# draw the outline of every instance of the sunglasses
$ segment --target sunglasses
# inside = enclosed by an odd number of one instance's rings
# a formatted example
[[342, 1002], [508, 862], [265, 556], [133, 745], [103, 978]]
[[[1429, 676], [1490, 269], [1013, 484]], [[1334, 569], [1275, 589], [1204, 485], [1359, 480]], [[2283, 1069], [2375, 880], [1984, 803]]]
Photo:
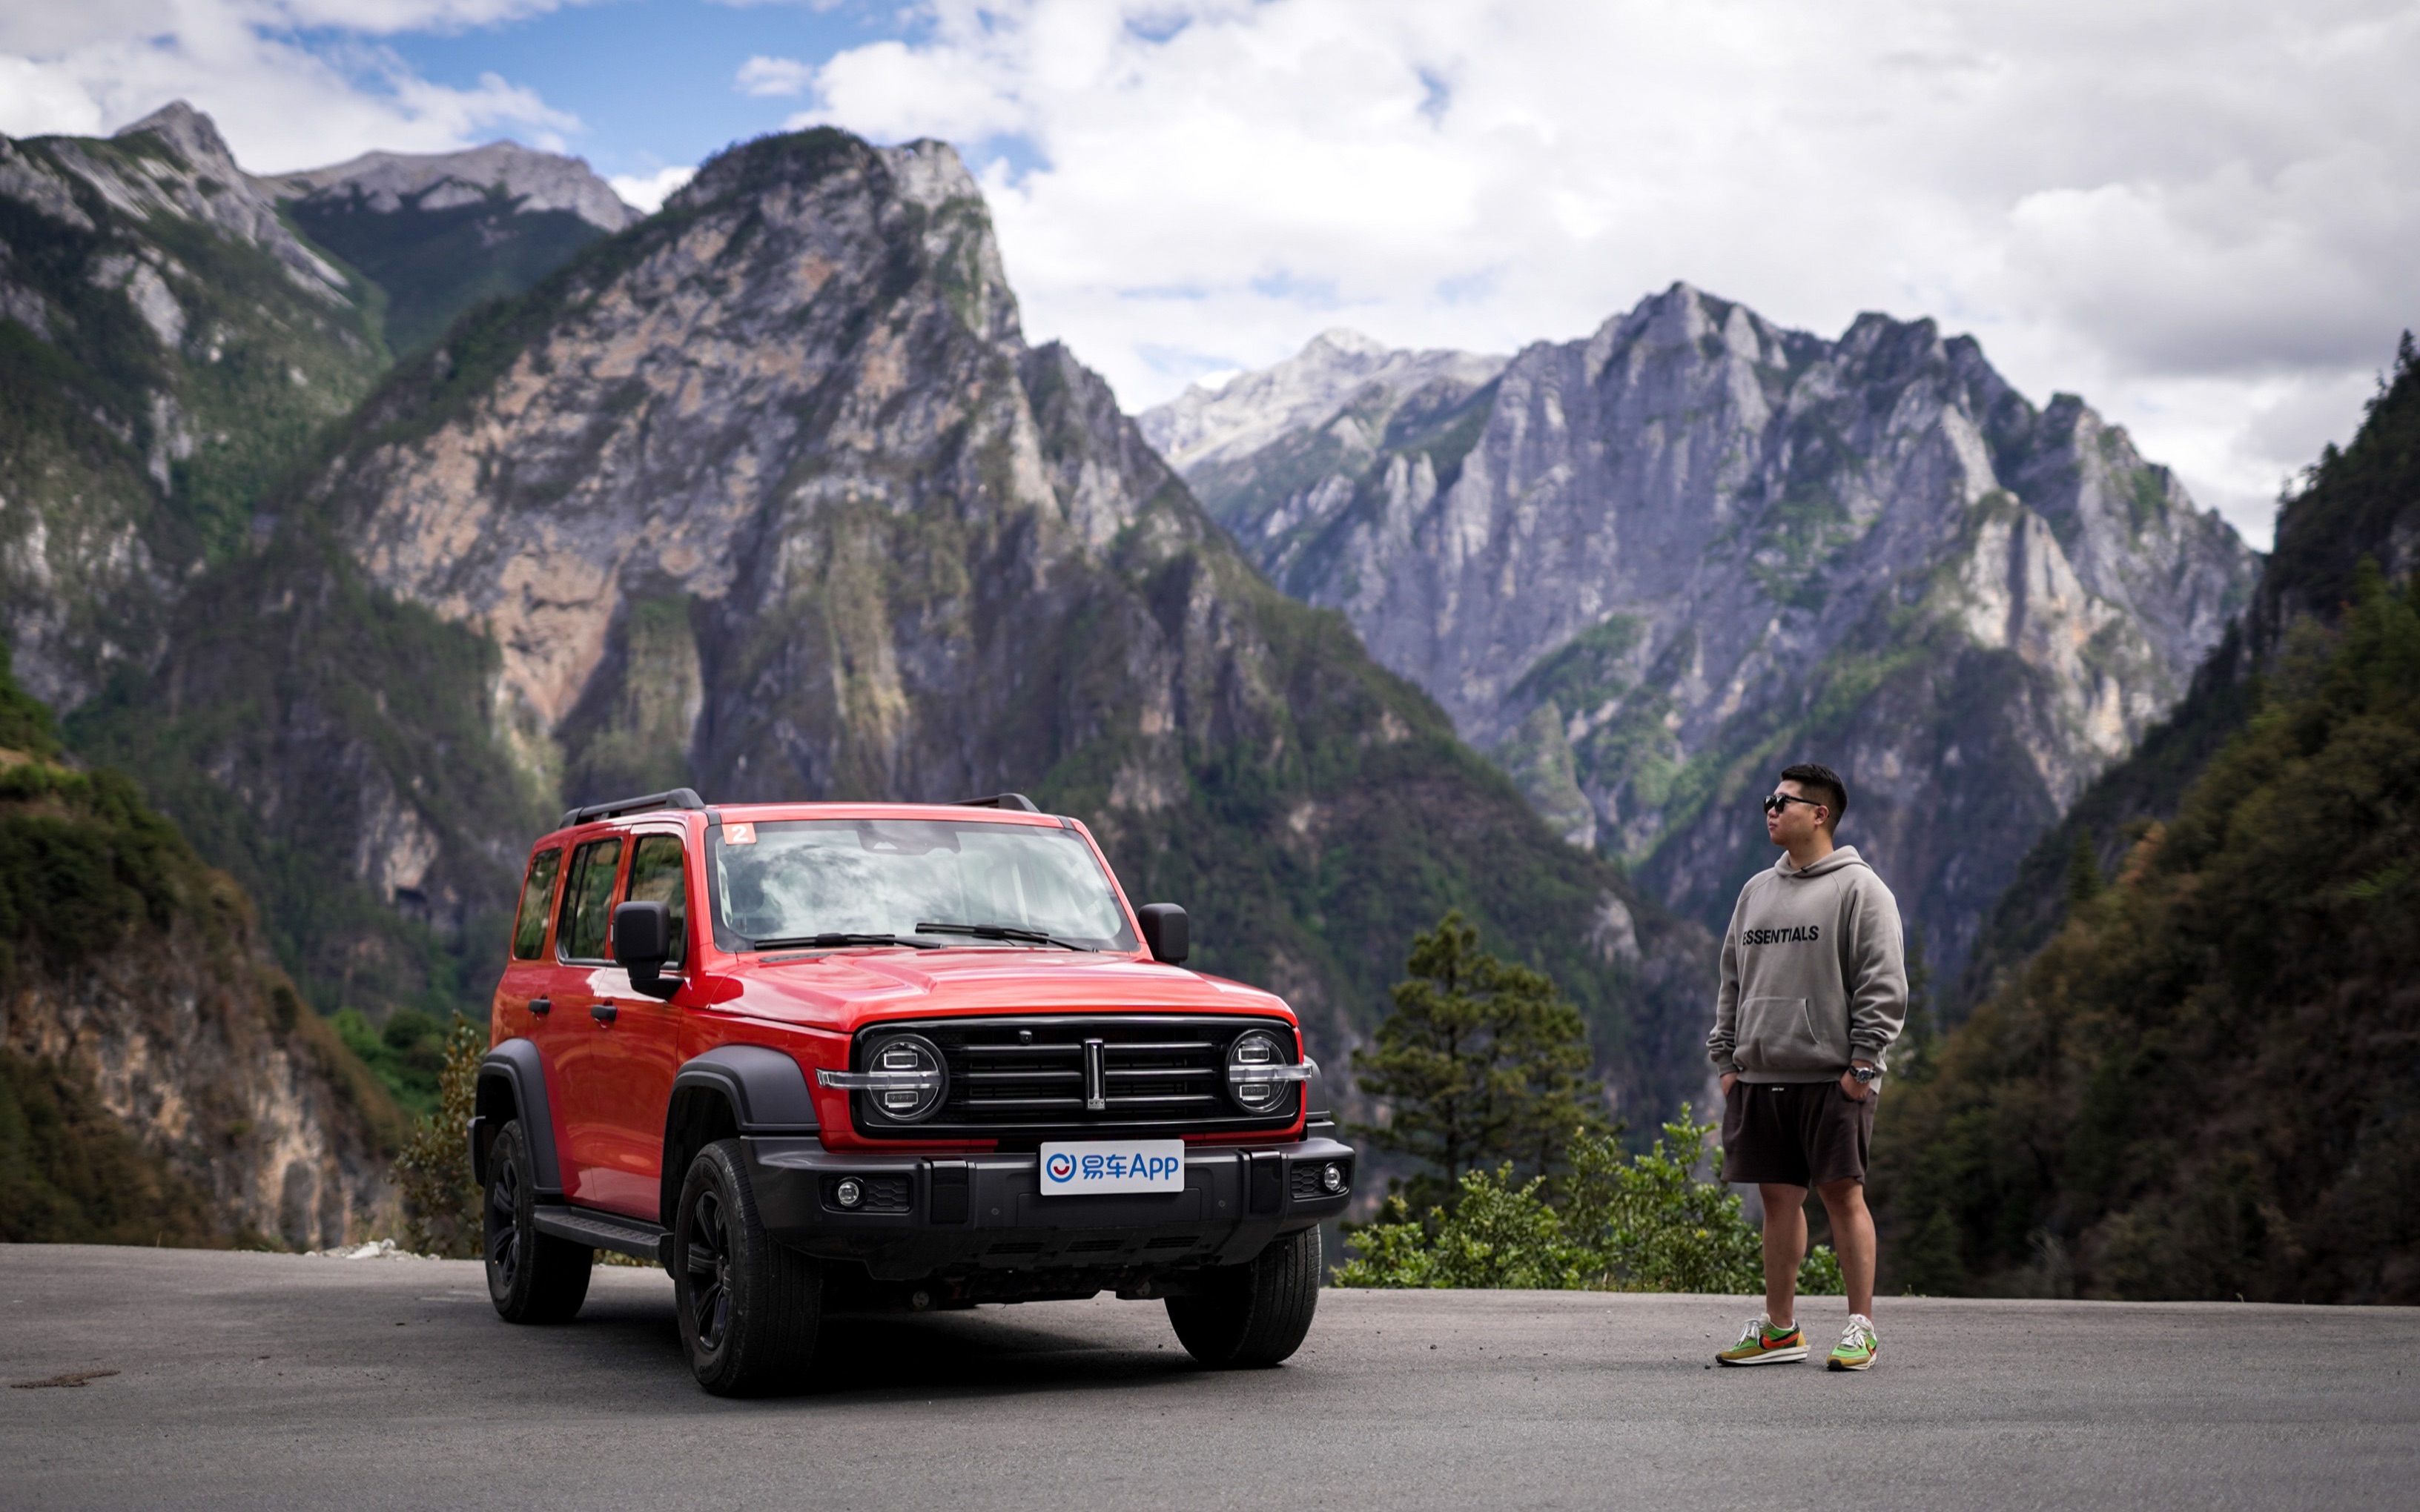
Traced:
[[1763, 798], [1761, 807], [1767, 814], [1778, 814], [1791, 803], [1804, 804], [1811, 808], [1823, 808], [1823, 804], [1800, 796], [1776, 792]]

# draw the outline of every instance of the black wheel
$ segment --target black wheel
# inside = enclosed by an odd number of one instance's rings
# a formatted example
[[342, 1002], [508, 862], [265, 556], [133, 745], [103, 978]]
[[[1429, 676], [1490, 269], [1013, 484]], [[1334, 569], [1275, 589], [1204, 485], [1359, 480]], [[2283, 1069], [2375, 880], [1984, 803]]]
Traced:
[[672, 1266], [679, 1327], [696, 1379], [708, 1392], [721, 1396], [754, 1396], [782, 1390], [801, 1380], [814, 1350], [820, 1317], [821, 1272], [812, 1260], [768, 1238], [761, 1223], [748, 1183], [737, 1139], [710, 1143], [691, 1161], [676, 1210]]
[[1321, 1231], [1314, 1227], [1281, 1237], [1246, 1264], [1215, 1268], [1206, 1286], [1197, 1295], [1169, 1298], [1166, 1304], [1171, 1324], [1183, 1346], [1200, 1364], [1216, 1368], [1273, 1366], [1290, 1357], [1304, 1341], [1314, 1316], [1323, 1265]]
[[537, 1232], [535, 1224], [534, 1164], [525, 1132], [518, 1119], [507, 1122], [495, 1137], [489, 1154], [489, 1182], [483, 1209], [484, 1257], [491, 1300], [501, 1317], [515, 1323], [551, 1323], [570, 1320], [580, 1310], [589, 1286], [593, 1249]]

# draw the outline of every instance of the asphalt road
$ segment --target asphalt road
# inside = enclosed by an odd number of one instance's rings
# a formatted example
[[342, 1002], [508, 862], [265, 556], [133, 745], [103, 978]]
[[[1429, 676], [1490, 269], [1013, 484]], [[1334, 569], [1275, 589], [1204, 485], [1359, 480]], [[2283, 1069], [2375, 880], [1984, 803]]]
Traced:
[[[1523, 1292], [1326, 1292], [1310, 1343], [1286, 1367], [1218, 1374], [1192, 1368], [1155, 1304], [1095, 1300], [829, 1324], [817, 1390], [774, 1402], [708, 1398], [687, 1377], [661, 1273], [601, 1267], [583, 1315], [566, 1328], [511, 1328], [493, 1316], [475, 1264], [0, 1244], [0, 1377], [10, 1383], [106, 1369], [83, 1386], [0, 1390], [0, 1505], [85, 1506], [1049, 1508], [1498, 1507], [2396, 1507], [2420, 1500], [2420, 1311], [1903, 1300], [1881, 1309], [1885, 1355], [1869, 1376], [1799, 1365], [1718, 1371], [1706, 1364], [1754, 1305], [1739, 1299]], [[1807, 1306], [1812, 1328], [1838, 1330], [1839, 1304]]]

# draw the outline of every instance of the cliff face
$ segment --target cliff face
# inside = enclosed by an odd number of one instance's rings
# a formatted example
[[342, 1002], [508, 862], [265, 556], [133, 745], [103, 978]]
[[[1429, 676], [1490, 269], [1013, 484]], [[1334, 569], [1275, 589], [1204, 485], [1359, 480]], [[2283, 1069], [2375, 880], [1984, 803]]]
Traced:
[[1952, 1009], [1967, 1008], [1999, 991], [2064, 922], [2071, 904], [2118, 872], [2147, 825], [2174, 816], [2184, 792], [2263, 705], [2264, 682], [2277, 673], [2298, 639], [2322, 642], [2356, 599], [2359, 565], [2366, 557], [2378, 564], [2386, 582], [2406, 582], [2420, 565], [2420, 359], [2407, 332], [2398, 352], [2395, 378], [2373, 397], [2354, 442], [2341, 452], [2331, 444], [2279, 511], [2275, 546], [2244, 614], [2196, 668], [2187, 698], [2129, 756], [2097, 777], [2055, 827], [2037, 840], [1992, 914], [1985, 945], [1970, 959]]
[[399, 1114], [326, 1024], [308, 1011], [261, 943], [249, 903], [225, 876], [206, 870], [174, 828], [146, 807], [124, 778], [60, 765], [39, 705], [18, 694], [0, 651], [0, 1239], [334, 1245], [395, 1218], [384, 1160], [399, 1131]]
[[[712, 163], [658, 216], [584, 253], [520, 300], [475, 316], [365, 404], [331, 460], [280, 502], [278, 537], [189, 594], [182, 634], [147, 699], [115, 713], [114, 739], [186, 815], [235, 796], [259, 863], [379, 892], [382, 904], [488, 945], [543, 806], [688, 781], [716, 798], [877, 796], [933, 799], [1015, 789], [1091, 821], [1136, 892], [1188, 903], [1204, 964], [1285, 991], [1333, 1061], [1380, 1008], [1413, 931], [1460, 904], [1503, 947], [1552, 968], [1594, 1023], [1609, 1078], [1624, 1097], [1659, 1109], [1694, 1088], [1708, 941], [1646, 903], [1612, 869], [1555, 841], [1504, 779], [1462, 748], [1434, 703], [1370, 662], [1342, 621], [1284, 599], [1242, 561], [1094, 377], [1060, 347], [1026, 345], [976, 187], [946, 147], [880, 148], [822, 131], [748, 144]], [[302, 953], [338, 970], [368, 925], [323, 918]], [[460, 991], [484, 993], [491, 950], [467, 956]]]
[[257, 538], [256, 506], [315, 440], [366, 395], [395, 350], [416, 350], [478, 301], [519, 294], [585, 245], [638, 218], [583, 163], [504, 144], [436, 158], [381, 154], [272, 181], [245, 174], [209, 118], [178, 101], [104, 139], [0, 137], [0, 623], [27, 687], [64, 712], [85, 704], [120, 667], [147, 672], [163, 654], [169, 611], [201, 573], [240, 555]]
[[363, 313], [369, 293], [285, 227], [271, 200], [240, 171], [209, 120], [179, 103], [103, 140], [0, 138], [0, 629], [15, 645], [20, 674], [37, 694], [65, 710], [86, 702], [119, 666], [150, 667], [164, 649], [165, 613], [194, 572], [243, 546], [255, 502], [317, 431], [365, 395], [385, 357]]
[[[388, 339], [426, 342], [478, 300], [516, 294], [633, 215], [581, 163], [504, 145], [430, 159], [380, 155], [277, 181], [244, 174], [208, 118], [179, 102], [107, 139], [0, 140], [0, 628], [29, 687], [67, 715], [80, 749], [135, 770], [200, 845], [265, 907], [265, 932], [322, 1009], [411, 1004], [441, 1011], [470, 997], [450, 947], [471, 924], [473, 888], [446, 872], [397, 783], [442, 814], [447, 834], [518, 834], [540, 808], [491, 760], [483, 717], [458, 727], [438, 687], [489, 676], [493, 654], [474, 639], [363, 589], [342, 553], [309, 530], [279, 532], [276, 484], [366, 395], [388, 364]], [[238, 726], [284, 749], [280, 764], [197, 766], [190, 751]], [[339, 810], [355, 851], [334, 872], [290, 838], [326, 830]], [[513, 841], [478, 852], [490, 872]], [[184, 654], [165, 682], [172, 639]]]
[[[1344, 610], [1380, 659], [1435, 695], [1468, 740], [1492, 750], [1568, 840], [1624, 856], [1679, 910], [1718, 925], [1745, 875], [1770, 859], [1750, 799], [1790, 760], [1826, 759], [1848, 777], [1854, 798], [1845, 832], [1890, 878], [1938, 960], [1957, 963], [2032, 838], [2181, 695], [2193, 667], [2246, 600], [2257, 561], [2223, 521], [2195, 510], [2174, 479], [2071, 396], [2039, 410], [1997, 378], [1973, 342], [1869, 315], [1836, 343], [1775, 327], [1741, 307], [1677, 285], [1577, 343], [1532, 346], [1491, 376], [1482, 358], [1450, 372], [1436, 354], [1395, 356], [1404, 378], [1375, 380], [1313, 347], [1295, 363], [1282, 408], [1248, 379], [1146, 416], [1238, 540], [1294, 594]], [[1336, 370], [1326, 409], [1307, 396], [1320, 368]]]

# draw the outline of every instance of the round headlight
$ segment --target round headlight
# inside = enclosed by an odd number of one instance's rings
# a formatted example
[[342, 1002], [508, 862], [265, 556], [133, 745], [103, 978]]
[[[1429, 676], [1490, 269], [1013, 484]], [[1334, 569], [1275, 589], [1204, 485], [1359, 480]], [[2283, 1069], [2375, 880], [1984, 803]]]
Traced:
[[1245, 1110], [1255, 1113], [1273, 1112], [1284, 1099], [1287, 1084], [1271, 1075], [1256, 1076], [1255, 1072], [1272, 1072], [1286, 1063], [1286, 1054], [1274, 1035], [1254, 1029], [1238, 1036], [1230, 1048], [1228, 1058], [1228, 1080], [1232, 1097]]
[[879, 1039], [869, 1047], [865, 1067], [876, 1082], [865, 1093], [870, 1107], [885, 1121], [910, 1123], [927, 1119], [941, 1107], [947, 1093], [947, 1067], [939, 1051], [932, 1042], [919, 1035], [904, 1034]]

